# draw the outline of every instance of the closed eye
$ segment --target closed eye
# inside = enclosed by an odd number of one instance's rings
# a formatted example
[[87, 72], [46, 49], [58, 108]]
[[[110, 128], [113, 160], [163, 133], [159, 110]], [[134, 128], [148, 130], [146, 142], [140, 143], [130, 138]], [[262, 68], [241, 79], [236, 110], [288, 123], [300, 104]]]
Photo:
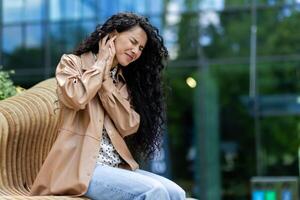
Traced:
[[[130, 41], [133, 45], [137, 45], [138, 43], [138, 42], [135, 38], [131, 38], [133, 39], [130, 39]], [[139, 50], [142, 51], [143, 51], [144, 47], [143, 46], [139, 46]]]

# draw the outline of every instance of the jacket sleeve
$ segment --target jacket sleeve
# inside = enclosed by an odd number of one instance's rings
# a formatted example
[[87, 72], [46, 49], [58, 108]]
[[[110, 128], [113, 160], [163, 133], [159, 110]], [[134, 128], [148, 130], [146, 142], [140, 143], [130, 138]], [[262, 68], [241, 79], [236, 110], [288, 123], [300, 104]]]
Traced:
[[135, 133], [138, 130], [140, 122], [140, 116], [131, 106], [129, 98], [124, 97], [120, 92], [118, 88], [114, 85], [113, 81], [111, 78], [107, 78], [102, 84], [102, 86], [99, 91], [99, 96], [103, 106], [106, 111], [114, 123], [115, 125], [122, 137]]
[[57, 91], [58, 96], [60, 101], [67, 107], [75, 110], [84, 109], [87, 103], [95, 96], [97, 92], [100, 88], [102, 83], [104, 70], [104, 66], [92, 66], [86, 71], [82, 72], [81, 67], [81, 60], [78, 56], [70, 54], [64, 54], [61, 59], [57, 67], [56, 72], [56, 79], [58, 84]]

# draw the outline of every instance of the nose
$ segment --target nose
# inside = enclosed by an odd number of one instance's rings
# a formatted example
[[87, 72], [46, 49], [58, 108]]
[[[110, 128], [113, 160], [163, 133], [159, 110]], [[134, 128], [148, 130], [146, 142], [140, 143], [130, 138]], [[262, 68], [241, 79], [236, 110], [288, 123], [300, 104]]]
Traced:
[[131, 49], [132, 53], [134, 53], [136, 55], [137, 54], [139, 49], [138, 48], [140, 47], [136, 46]]

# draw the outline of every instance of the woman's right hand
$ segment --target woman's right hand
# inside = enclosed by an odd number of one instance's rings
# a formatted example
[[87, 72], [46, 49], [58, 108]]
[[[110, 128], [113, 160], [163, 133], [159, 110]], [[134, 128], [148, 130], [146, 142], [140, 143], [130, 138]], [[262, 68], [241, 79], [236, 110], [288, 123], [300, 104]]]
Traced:
[[99, 50], [97, 56], [97, 61], [104, 61], [106, 70], [104, 70], [109, 72], [112, 67], [113, 62], [115, 55], [115, 50], [114, 41], [116, 37], [117, 36], [111, 37], [113, 38], [108, 39], [109, 35], [106, 35], [105, 37], [100, 40], [98, 44], [99, 46]]

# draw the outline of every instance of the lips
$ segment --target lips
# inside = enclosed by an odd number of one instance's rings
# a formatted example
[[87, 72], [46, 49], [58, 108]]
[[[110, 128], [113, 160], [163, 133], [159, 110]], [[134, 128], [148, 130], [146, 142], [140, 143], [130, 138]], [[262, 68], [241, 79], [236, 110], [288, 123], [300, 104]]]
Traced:
[[125, 53], [125, 54], [130, 62], [131, 61], [135, 58], [129, 54]]

